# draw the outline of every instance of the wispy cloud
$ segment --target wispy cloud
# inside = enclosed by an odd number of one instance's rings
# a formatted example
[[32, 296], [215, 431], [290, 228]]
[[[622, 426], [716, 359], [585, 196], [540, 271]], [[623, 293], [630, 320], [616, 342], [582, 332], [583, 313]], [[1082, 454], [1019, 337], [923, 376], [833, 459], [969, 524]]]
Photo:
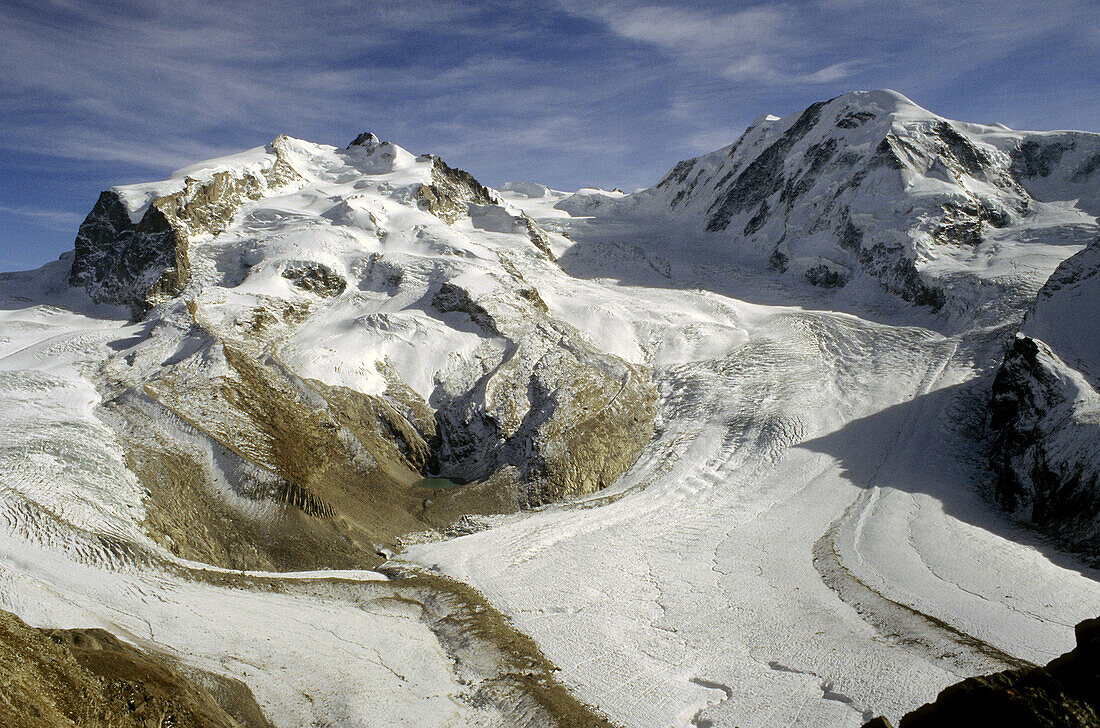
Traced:
[[62, 211], [3, 205], [0, 205], [0, 213], [6, 214], [25, 219], [37, 224], [51, 229], [69, 231], [75, 229], [83, 219], [81, 215]]
[[683, 67], [738, 82], [786, 87], [828, 84], [847, 79], [881, 77], [884, 73], [912, 82], [923, 77], [934, 83], [949, 75], [976, 71], [988, 62], [1035, 48], [1045, 38], [1072, 39], [1095, 52], [1100, 41], [1100, 9], [1090, 0], [1052, 0], [1039, 9], [1026, 0], [983, 2], [957, 0], [929, 3], [908, 0], [886, 3], [867, 0], [819, 0], [815, 2], [737, 3], [731, 12], [729, 3], [698, 2], [686, 9], [682, 4], [617, 0], [597, 4], [579, 0], [559, 0], [560, 6], [568, 12], [604, 23], [610, 31], [624, 38], [653, 45]]
[[806, 9], [789, 5], [771, 4], [742, 8], [732, 12], [720, 9], [687, 9], [679, 5], [642, 4], [628, 0], [594, 4], [578, 0], [561, 0], [562, 7], [570, 12], [604, 22], [611, 31], [625, 38], [650, 44], [669, 54], [677, 61], [703, 71], [712, 71], [732, 81], [796, 84], [811, 84], [833, 81], [849, 76], [858, 59], [849, 59], [817, 67], [826, 37], [820, 33], [803, 34]]

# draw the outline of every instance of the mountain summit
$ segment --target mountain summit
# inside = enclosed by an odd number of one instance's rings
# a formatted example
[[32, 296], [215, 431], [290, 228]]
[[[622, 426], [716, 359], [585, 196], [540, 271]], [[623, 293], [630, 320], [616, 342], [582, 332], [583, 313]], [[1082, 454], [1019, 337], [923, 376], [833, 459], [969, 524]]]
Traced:
[[892, 90], [848, 93], [786, 117], [760, 116], [733, 145], [678, 163], [655, 187], [617, 199], [605, 199], [600, 215], [670, 220], [714, 238], [707, 245], [746, 260], [767, 261], [772, 267], [824, 287], [844, 286], [858, 274], [873, 277], [883, 288], [911, 302], [955, 313], [983, 304], [1003, 291], [1000, 285], [984, 291], [958, 285], [964, 277], [989, 282], [1019, 260], [1042, 254], [1039, 245], [1016, 246], [1016, 240], [1048, 240], [1055, 244], [1084, 244], [1079, 233], [1100, 210], [1100, 135], [1082, 132], [1016, 132], [1003, 127], [955, 122], [933, 114]]
[[[558, 288], [565, 275], [553, 262], [552, 246], [565, 244], [468, 174], [431, 155], [420, 156], [364, 133], [343, 150], [282, 136], [263, 147], [189, 167], [163, 181], [106, 190], [80, 228], [69, 280], [98, 302], [121, 304], [152, 325], [146, 338], [105, 370], [116, 394], [109, 404], [121, 421], [152, 417], [143, 436], [156, 450], [197, 432], [208, 455], [195, 454], [199, 480], [245, 500], [286, 503], [323, 522], [352, 525], [347, 539], [380, 544], [420, 525], [444, 526], [461, 515], [507, 511], [602, 488], [629, 466], [653, 429], [653, 392], [648, 371], [597, 349], [583, 334], [550, 312], [539, 291]], [[477, 485], [438, 495], [426, 510], [412, 483], [440, 475]], [[199, 506], [178, 509], [179, 485], [164, 494], [165, 537], [188, 526], [179, 519]], [[194, 559], [225, 552], [229, 545], [188, 539]]]

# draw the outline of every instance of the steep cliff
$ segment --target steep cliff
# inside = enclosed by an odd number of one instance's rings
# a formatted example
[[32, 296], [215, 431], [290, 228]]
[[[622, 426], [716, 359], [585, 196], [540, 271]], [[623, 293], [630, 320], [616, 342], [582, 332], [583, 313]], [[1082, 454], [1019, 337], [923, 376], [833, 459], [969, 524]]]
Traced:
[[1100, 327], [1095, 316], [1100, 297], [1100, 240], [1061, 264], [1041, 290], [1009, 350], [994, 382], [991, 406], [991, 422], [996, 438], [990, 461], [997, 475], [997, 494], [1006, 507], [1055, 536], [1095, 555], [1100, 547], [1100, 382]]
[[179, 171], [174, 179], [161, 185], [140, 185], [104, 191], [78, 230], [69, 284], [86, 288], [95, 302], [127, 305], [140, 318], [159, 300], [179, 294], [192, 277], [189, 251], [193, 237], [215, 235], [224, 230], [244, 201], [259, 199], [265, 192], [299, 179], [286, 157], [286, 137], [279, 137], [264, 148]]

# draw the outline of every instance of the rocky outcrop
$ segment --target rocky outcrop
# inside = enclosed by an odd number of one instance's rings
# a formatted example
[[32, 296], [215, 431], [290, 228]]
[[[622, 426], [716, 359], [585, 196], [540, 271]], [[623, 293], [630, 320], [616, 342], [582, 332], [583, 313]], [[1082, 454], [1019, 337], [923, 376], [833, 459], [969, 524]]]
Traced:
[[126, 207], [114, 191], [104, 191], [79, 229], [75, 244], [75, 255], [70, 278], [70, 285], [85, 287], [95, 302], [130, 306], [136, 318], [142, 316], [151, 306], [151, 300], [159, 295], [177, 295], [190, 278], [190, 268], [186, 243], [158, 206], [153, 204], [136, 225], [132, 222]]
[[186, 176], [179, 187], [153, 198], [135, 222], [134, 213], [115, 190], [104, 191], [78, 230], [69, 284], [85, 288], [94, 301], [128, 306], [139, 319], [159, 300], [179, 294], [191, 278], [189, 247], [192, 236], [203, 234], [215, 235], [223, 230], [244, 201], [258, 199], [265, 190], [283, 185], [299, 177], [285, 157], [286, 137], [279, 137], [268, 146], [270, 161], [258, 172], [231, 169], [209, 173], [200, 179]]
[[326, 265], [311, 261], [292, 261], [285, 266], [282, 272], [283, 277], [292, 281], [295, 285], [304, 290], [325, 297], [338, 296], [346, 290], [347, 286], [346, 280]]
[[372, 148], [380, 143], [380, 139], [374, 134], [370, 132], [363, 132], [358, 135], [348, 144], [347, 149], [357, 146], [368, 148]]
[[503, 473], [516, 507], [535, 506], [564, 497], [592, 493], [610, 484], [632, 464], [652, 435], [657, 395], [648, 371], [596, 350], [568, 325], [551, 317], [536, 289], [525, 286], [520, 296], [487, 296], [476, 302], [468, 291], [447, 282], [432, 301], [439, 310], [464, 312], [483, 331], [508, 343], [489, 360], [488, 371], [472, 384], [446, 382], [438, 395], [437, 423], [443, 474], [470, 480], [494, 480], [499, 488]]
[[448, 223], [452, 223], [461, 217], [468, 215], [468, 204], [490, 205], [500, 203], [490, 190], [479, 182], [469, 173], [459, 169], [452, 168], [436, 155], [425, 155], [425, 159], [431, 160], [431, 183], [420, 186], [416, 196], [425, 209]]
[[1097, 373], [1100, 369], [1100, 329], [1095, 320], [1096, 303], [1100, 300], [1100, 240], [1063, 263], [1040, 292], [995, 377], [991, 403], [991, 425], [995, 438], [990, 462], [997, 476], [997, 495], [1005, 507], [1063, 541], [1094, 555], [1100, 546], [1100, 415]]
[[209, 673], [185, 672], [159, 656], [134, 648], [101, 629], [79, 630], [33, 629], [12, 614], [0, 611], [0, 724], [25, 728], [140, 728], [174, 726], [181, 728], [271, 728], [247, 687], [238, 681]]
[[[509, 227], [515, 230], [525, 230], [530, 242], [546, 256], [553, 259], [547, 232], [534, 220], [524, 213], [513, 214], [504, 209], [501, 201], [494, 192], [480, 183], [468, 172], [450, 167], [436, 155], [424, 155], [423, 159], [431, 161], [431, 183], [419, 185], [414, 198], [429, 212], [449, 224], [469, 215], [474, 208], [483, 212], [485, 208], [494, 210], [509, 221]], [[512, 232], [504, 228], [501, 232]]]
[[1010, 171], [1032, 197], [1041, 200], [1074, 200], [1074, 205], [1092, 215], [1100, 215], [1100, 135], [1069, 131], [1057, 131], [1022, 136], [1001, 145], [1011, 158]]
[[[898, 728], [971, 728], [975, 726], [1010, 726], [1021, 728], [1095, 728], [1100, 725], [1100, 618], [1083, 621], [1076, 626], [1077, 647], [1043, 667], [1014, 670], [967, 679], [942, 691], [934, 702], [925, 705], [904, 716]], [[888, 728], [890, 723], [881, 717], [866, 723], [865, 728]]]

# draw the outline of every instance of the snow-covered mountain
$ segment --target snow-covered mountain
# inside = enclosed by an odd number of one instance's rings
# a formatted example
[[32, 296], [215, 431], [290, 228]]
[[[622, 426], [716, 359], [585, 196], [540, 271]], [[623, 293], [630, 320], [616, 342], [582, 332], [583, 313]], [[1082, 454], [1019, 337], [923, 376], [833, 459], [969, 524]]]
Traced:
[[679, 162], [655, 187], [622, 197], [585, 190], [557, 205], [573, 213], [675, 221], [688, 229], [708, 233], [707, 253], [725, 253], [743, 261], [767, 261], [771, 266], [826, 288], [843, 286], [860, 274], [873, 277], [882, 287], [908, 301], [938, 309], [947, 306], [949, 315], [976, 308], [1005, 292], [998, 280], [1045, 253], [1035, 243], [1083, 245], [1081, 229], [1092, 230], [1093, 216], [1100, 213], [1100, 135], [1082, 132], [1016, 132], [1003, 127], [954, 122], [929, 112], [893, 90], [848, 93], [786, 117], [760, 116], [735, 143], [706, 155]]
[[[267, 563], [229, 558], [237, 538], [211, 535], [209, 545], [191, 536], [178, 501], [212, 487], [251, 505], [233, 515], [255, 528], [249, 509], [285, 502], [334, 524], [321, 536], [311, 524], [302, 543], [341, 541], [351, 538], [367, 553], [427, 524], [443, 527], [462, 515], [512, 510], [603, 488], [631, 464], [652, 431], [654, 395], [649, 371], [593, 346], [591, 339], [550, 311], [539, 290], [560, 290], [565, 274], [553, 263], [552, 236], [466, 173], [364, 133], [343, 150], [281, 136], [267, 146], [185, 169], [165, 181], [106, 190], [79, 229], [70, 280], [97, 302], [125, 305], [148, 326], [145, 339], [104, 365], [104, 385], [112, 392], [105, 407], [144, 455], [140, 477], [162, 481], [164, 451], [187, 444], [191, 482], [161, 487], [156, 525], [165, 541], [188, 555], [240, 567]], [[453, 494], [441, 493], [427, 509], [412, 483], [435, 475], [478, 483]]]
[[1100, 239], [1062, 263], [1040, 291], [996, 376], [992, 398], [992, 426], [998, 436], [991, 463], [998, 474], [998, 493], [1008, 508], [1089, 553], [1100, 554], [1100, 345], [1100, 322], [1096, 310], [1100, 299]]
[[895, 719], [964, 677], [1048, 661], [1073, 645], [1072, 625], [1100, 613], [1100, 574], [1026, 529], [987, 496], [994, 481], [1013, 510], [1087, 549], [1096, 544], [1097, 345], [1098, 134], [1018, 131], [946, 120], [889, 91], [850, 93], [786, 118], [761, 117], [732, 146], [679, 164], [652, 189], [555, 191], [533, 181], [488, 188], [470, 174], [363, 133], [344, 149], [281, 136], [266, 146], [196, 165], [160, 181], [105, 190], [80, 228], [74, 251], [39, 270], [0, 275], [0, 607], [35, 627], [98, 627], [187, 669], [199, 681], [240, 680], [273, 725], [575, 726], [858, 726], [878, 713]]

